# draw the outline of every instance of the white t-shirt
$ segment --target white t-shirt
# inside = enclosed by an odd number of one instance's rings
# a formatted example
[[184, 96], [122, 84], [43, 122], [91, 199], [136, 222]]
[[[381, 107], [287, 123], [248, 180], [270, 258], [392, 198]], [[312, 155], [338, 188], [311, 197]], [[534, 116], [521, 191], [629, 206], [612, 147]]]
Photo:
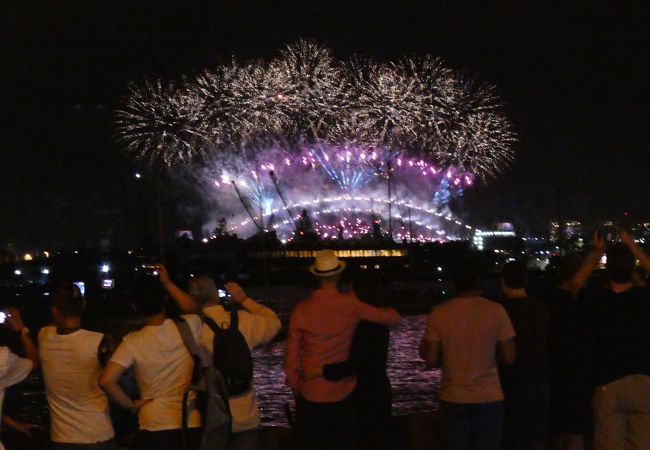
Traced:
[[107, 441], [115, 436], [109, 413], [109, 405], [107, 397], [98, 385], [98, 379], [102, 369], [98, 357], [98, 349], [103, 338], [103, 334], [81, 329], [71, 334], [58, 334], [55, 326], [46, 326], [39, 333], [39, 349], [51, 418], [51, 428], [50, 435], [53, 442], [79, 444], [90, 444]]
[[[2, 405], [4, 400], [5, 390], [8, 387], [18, 383], [26, 378], [29, 374], [33, 366], [31, 361], [19, 357], [12, 353], [8, 348], [3, 346], [4, 347], [0, 347], [0, 418], [2, 413]], [[0, 450], [4, 450], [4, 445], [0, 442]]]
[[[281, 327], [280, 319], [272, 310], [255, 302], [251, 299], [246, 299], [242, 305], [244, 309], [238, 312], [239, 329], [244, 337], [250, 349], [270, 341], [277, 334]], [[231, 398], [229, 402], [233, 419], [232, 428], [234, 433], [250, 430], [259, 427], [260, 417], [254, 387], [250, 391], [237, 397]], [[230, 313], [220, 305], [203, 308], [203, 312], [206, 317], [210, 318], [219, 326], [227, 327], [230, 323]], [[202, 332], [201, 345], [211, 356], [213, 351], [214, 332], [205, 324]]]
[[[194, 362], [183, 341], [176, 325], [172, 319], [166, 319], [161, 326], [146, 326], [139, 330], [126, 335], [110, 360], [126, 368], [135, 366], [135, 375], [140, 391], [141, 398], [153, 400], [140, 409], [138, 418], [140, 430], [157, 431], [182, 428], [182, 399], [190, 384]], [[201, 416], [195, 404], [196, 395], [191, 392], [188, 401], [188, 428], [201, 427]], [[195, 315], [183, 315], [184, 320], [188, 323], [196, 342], [200, 341], [202, 323], [201, 318]]]

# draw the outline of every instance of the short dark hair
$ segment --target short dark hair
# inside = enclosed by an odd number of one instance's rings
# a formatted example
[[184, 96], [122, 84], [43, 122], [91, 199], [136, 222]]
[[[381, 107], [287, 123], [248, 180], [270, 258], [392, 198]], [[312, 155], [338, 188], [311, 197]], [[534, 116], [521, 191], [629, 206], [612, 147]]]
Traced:
[[158, 277], [147, 275], [142, 275], [134, 280], [131, 292], [132, 296], [132, 302], [137, 312], [144, 316], [151, 316], [159, 313], [163, 311], [166, 298], [166, 292]]
[[559, 282], [567, 281], [571, 280], [581, 267], [583, 262], [583, 258], [580, 254], [576, 253], [570, 253], [558, 259], [557, 266], [557, 277]]
[[71, 282], [62, 282], [56, 285], [50, 302], [52, 308], [55, 308], [64, 318], [80, 318], [82, 315], [85, 308], [85, 302], [80, 290], [76, 285]]
[[504, 264], [502, 268], [502, 278], [506, 286], [512, 289], [521, 289], [527, 287], [527, 279], [528, 277], [526, 264], [522, 261], [511, 261]]
[[481, 278], [478, 263], [475, 258], [464, 257], [452, 265], [450, 272], [450, 278], [457, 292], [458, 293], [478, 290], [480, 287]]
[[606, 254], [607, 258], [606, 269], [608, 275], [611, 280], [618, 283], [626, 283], [631, 281], [636, 264], [636, 259], [629, 247], [622, 243], [616, 243], [608, 247]]

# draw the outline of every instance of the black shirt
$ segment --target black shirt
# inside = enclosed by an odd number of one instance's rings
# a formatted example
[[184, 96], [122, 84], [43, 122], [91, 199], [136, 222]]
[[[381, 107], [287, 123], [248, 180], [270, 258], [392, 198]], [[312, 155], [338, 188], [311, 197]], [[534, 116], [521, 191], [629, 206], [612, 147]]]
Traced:
[[608, 289], [584, 290], [580, 292], [580, 301], [584, 303], [590, 330], [593, 359], [592, 364], [596, 385], [606, 384], [629, 375], [638, 374], [650, 375], [650, 290], [646, 288], [635, 288], [617, 294]]
[[566, 392], [583, 391], [591, 375], [590, 354], [586, 347], [588, 327], [585, 312], [576, 298], [567, 290], [553, 289], [545, 293], [545, 298], [549, 314], [548, 339], [548, 356], [550, 381], [553, 386]]
[[506, 311], [513, 325], [516, 335], [514, 339], [516, 350], [516, 359], [514, 365], [500, 367], [501, 380], [505, 389], [518, 382], [524, 381], [542, 383], [547, 383], [548, 377], [547, 343], [548, 325], [548, 311], [546, 305], [539, 300], [528, 297], [519, 297], [521, 298], [502, 299], [501, 303]]

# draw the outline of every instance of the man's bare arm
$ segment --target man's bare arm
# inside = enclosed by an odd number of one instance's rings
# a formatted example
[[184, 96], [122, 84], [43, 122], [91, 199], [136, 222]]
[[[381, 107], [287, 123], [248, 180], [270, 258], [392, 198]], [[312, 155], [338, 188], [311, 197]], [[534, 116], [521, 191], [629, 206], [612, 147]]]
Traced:
[[158, 271], [160, 280], [166, 290], [184, 314], [185, 313], [190, 313], [199, 314], [201, 311], [200, 304], [189, 294], [185, 292], [173, 283], [171, 280], [167, 270], [163, 264], [159, 264], [157, 269]]
[[593, 235], [594, 251], [585, 258], [581, 267], [580, 268], [569, 281], [569, 289], [575, 297], [581, 289], [585, 286], [589, 278], [598, 265], [604, 254], [606, 249], [606, 242], [604, 238], [600, 236], [600, 234], [597, 230]]
[[516, 350], [513, 337], [508, 339], [498, 341], [497, 348], [497, 357], [499, 361], [505, 364], [510, 365], [514, 364], [516, 357]]

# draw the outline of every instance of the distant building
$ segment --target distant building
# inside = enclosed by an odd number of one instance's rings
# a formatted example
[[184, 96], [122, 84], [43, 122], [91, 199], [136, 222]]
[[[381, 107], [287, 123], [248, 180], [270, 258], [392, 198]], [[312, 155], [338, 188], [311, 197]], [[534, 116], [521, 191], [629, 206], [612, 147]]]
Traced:
[[523, 250], [523, 242], [520, 236], [519, 237], [515, 231], [483, 231], [477, 230], [473, 239], [473, 244], [477, 250], [491, 250], [497, 253], [501, 253], [509, 255], [518, 254]]
[[[563, 234], [562, 238], [565, 240], [571, 240], [572, 238], [576, 238], [582, 235], [583, 231], [583, 226], [581, 222], [577, 221], [565, 221], [563, 227]], [[557, 242], [560, 237], [560, 225], [558, 221], [552, 221], [549, 228], [550, 229], [549, 238], [551, 242]]]

